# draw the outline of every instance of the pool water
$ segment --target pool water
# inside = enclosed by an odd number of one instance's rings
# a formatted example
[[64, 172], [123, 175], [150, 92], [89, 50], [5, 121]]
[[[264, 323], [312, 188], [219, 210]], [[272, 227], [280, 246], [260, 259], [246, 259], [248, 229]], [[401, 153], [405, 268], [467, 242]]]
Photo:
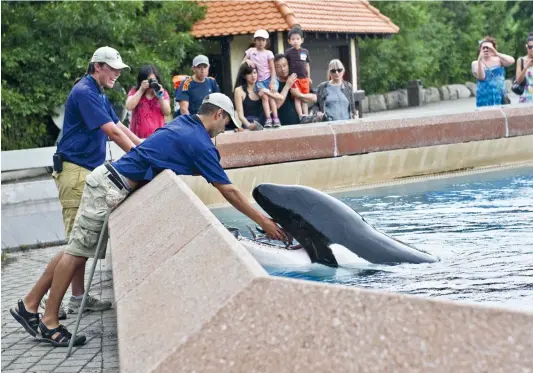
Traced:
[[[305, 271], [293, 271], [280, 268], [265, 268], [273, 275], [282, 276], [438, 298], [502, 305], [525, 310], [533, 310], [533, 168], [527, 167], [475, 174], [354, 191], [334, 195], [363, 216], [371, 224], [383, 232], [435, 255], [441, 259], [439, 263], [423, 264], [402, 264], [394, 266], [369, 264], [354, 269], [320, 270], [318, 265]], [[232, 208], [212, 210], [223, 223], [240, 228], [243, 235], [249, 236], [245, 225], [254, 226], [253, 222]]]

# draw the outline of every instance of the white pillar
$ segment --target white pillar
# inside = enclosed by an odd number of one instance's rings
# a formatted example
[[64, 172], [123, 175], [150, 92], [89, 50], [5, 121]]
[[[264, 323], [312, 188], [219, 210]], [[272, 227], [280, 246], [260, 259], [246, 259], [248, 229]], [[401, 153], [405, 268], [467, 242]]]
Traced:
[[358, 60], [357, 62], [356, 47], [356, 38], [350, 38], [350, 59], [351, 65], [352, 81], [353, 89], [356, 90], [358, 89], [357, 82], [357, 66]]
[[284, 53], [284, 33], [280, 31], [278, 31], [277, 34], [277, 49], [278, 53]]

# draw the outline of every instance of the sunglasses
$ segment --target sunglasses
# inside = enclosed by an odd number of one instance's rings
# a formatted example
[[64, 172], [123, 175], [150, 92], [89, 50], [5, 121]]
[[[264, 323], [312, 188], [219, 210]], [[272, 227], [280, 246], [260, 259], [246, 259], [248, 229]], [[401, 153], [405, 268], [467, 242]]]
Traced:
[[529, 49], [533, 49], [533, 45], [527, 45], [528, 50]]
[[332, 69], [331, 68], [330, 73], [334, 74], [336, 73], [340, 73], [344, 70], [342, 69]]

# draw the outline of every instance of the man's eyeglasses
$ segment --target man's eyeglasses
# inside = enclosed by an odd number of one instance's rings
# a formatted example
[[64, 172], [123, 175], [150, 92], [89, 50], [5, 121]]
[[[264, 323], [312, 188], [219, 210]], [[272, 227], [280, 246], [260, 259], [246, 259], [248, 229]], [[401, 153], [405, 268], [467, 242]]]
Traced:
[[334, 74], [336, 73], [340, 73], [344, 70], [342, 69], [332, 69], [331, 68], [330, 73]]
[[529, 49], [533, 49], [533, 45], [527, 45], [528, 50]]

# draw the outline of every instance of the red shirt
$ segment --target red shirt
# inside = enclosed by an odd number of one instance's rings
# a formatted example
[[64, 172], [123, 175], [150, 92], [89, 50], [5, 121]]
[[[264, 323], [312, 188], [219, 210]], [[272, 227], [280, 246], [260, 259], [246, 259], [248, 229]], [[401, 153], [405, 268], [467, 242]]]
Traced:
[[[161, 111], [161, 106], [156, 96], [149, 100], [144, 94], [132, 112], [130, 129], [134, 134], [140, 138], [146, 138], [152, 134], [156, 129], [165, 125], [165, 118]], [[137, 92], [136, 88], [133, 88], [129, 91], [128, 96], [133, 96]], [[163, 100], [169, 100], [169, 96], [167, 91], [163, 90], [164, 95]]]

